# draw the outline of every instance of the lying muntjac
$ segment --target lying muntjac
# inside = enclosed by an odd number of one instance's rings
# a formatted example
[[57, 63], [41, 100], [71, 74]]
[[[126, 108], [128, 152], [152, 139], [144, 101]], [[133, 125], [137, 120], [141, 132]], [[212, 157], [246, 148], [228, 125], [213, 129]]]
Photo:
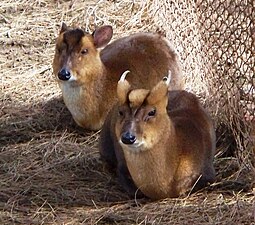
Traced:
[[[121, 74], [127, 70], [131, 71], [129, 78], [129, 82], [135, 87], [146, 88], [150, 88], [162, 79], [162, 74], [166, 74], [168, 70], [172, 70], [173, 81], [171, 85], [171, 89], [182, 89], [183, 85], [182, 79], [182, 75], [177, 55], [169, 42], [165, 38], [158, 34], [146, 33], [140, 33], [121, 38], [109, 44], [113, 34], [112, 26], [103, 26], [98, 28], [91, 34], [85, 32], [81, 29], [71, 29], [67, 25], [63, 24], [56, 42], [55, 56], [53, 62], [53, 71], [61, 89], [65, 104], [71, 113], [77, 124], [89, 130], [97, 130], [101, 128], [107, 114], [117, 100], [116, 95], [116, 86]], [[107, 46], [101, 50], [100, 50], [103, 46]]]
[[213, 160], [215, 149], [215, 133], [212, 121], [200, 104], [195, 95], [182, 90], [168, 91], [170, 77], [166, 77], [150, 90], [146, 89], [133, 89], [127, 80], [122, 76], [117, 86], [117, 92], [118, 102], [109, 113], [103, 126], [101, 132], [99, 146], [101, 157], [114, 169], [116, 169], [119, 179], [123, 186], [130, 195], [134, 195], [138, 188], [145, 196], [154, 199], [160, 199], [168, 197], [178, 197], [199, 189], [214, 181], [215, 175], [215, 171], [213, 165]]

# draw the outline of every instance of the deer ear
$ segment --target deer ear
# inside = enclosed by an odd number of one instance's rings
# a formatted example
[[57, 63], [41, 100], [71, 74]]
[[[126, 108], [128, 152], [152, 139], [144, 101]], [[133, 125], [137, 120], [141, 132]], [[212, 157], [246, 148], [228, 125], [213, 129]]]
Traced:
[[119, 81], [118, 80], [117, 89], [117, 96], [120, 104], [124, 104], [127, 100], [127, 95], [130, 89], [130, 85], [128, 81], [125, 78], [127, 74], [127, 73], [131, 72], [127, 70], [127, 71], [124, 72], [121, 77]]
[[168, 90], [171, 77], [171, 72], [169, 71], [168, 77], [164, 77], [162, 81], [161, 81], [155, 86], [154, 87], [151, 91], [147, 99], [148, 103], [150, 104], [154, 104], [164, 99], [168, 94]]
[[64, 32], [68, 29], [68, 27], [63, 21], [62, 23], [60, 31], [60, 34]]
[[92, 34], [92, 35], [94, 39], [94, 43], [97, 49], [98, 48], [102, 47], [104, 46], [109, 43], [109, 42], [111, 39], [113, 34], [113, 30], [111, 26], [109, 25], [105, 25], [107, 26], [103, 26], [96, 29]]

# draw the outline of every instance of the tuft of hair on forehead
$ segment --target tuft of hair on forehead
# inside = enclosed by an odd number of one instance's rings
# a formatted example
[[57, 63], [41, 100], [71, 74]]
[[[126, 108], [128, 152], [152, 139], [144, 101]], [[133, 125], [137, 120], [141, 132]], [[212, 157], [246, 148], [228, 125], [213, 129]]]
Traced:
[[149, 90], [143, 89], [135, 89], [130, 92], [128, 96], [129, 104], [131, 108], [136, 108], [141, 106], [144, 102], [150, 92]]
[[69, 44], [74, 45], [78, 43], [79, 43], [83, 36], [87, 35], [86, 34], [84, 31], [78, 28], [76, 29], [67, 30], [64, 34], [64, 42]]

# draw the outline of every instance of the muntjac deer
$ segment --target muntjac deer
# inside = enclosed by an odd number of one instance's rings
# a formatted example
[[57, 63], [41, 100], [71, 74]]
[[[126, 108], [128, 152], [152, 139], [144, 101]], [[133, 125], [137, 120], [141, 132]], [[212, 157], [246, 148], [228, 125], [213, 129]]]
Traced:
[[[172, 75], [173, 81], [171, 85], [171, 89], [182, 89], [183, 85], [181, 71], [177, 55], [171, 45], [165, 38], [158, 34], [146, 33], [140, 33], [121, 38], [107, 45], [112, 37], [113, 31], [111, 26], [103, 26], [98, 28], [91, 34], [85, 32], [81, 29], [72, 29], [63, 23], [62, 27], [56, 42], [55, 56], [53, 62], [53, 71], [60, 87], [62, 91], [63, 99], [77, 124], [89, 130], [97, 130], [101, 128], [107, 114], [117, 100], [116, 95], [116, 86], [121, 74], [126, 70], [130, 71], [129, 81], [134, 87], [145, 88], [150, 88], [162, 79], [162, 74], [166, 74], [168, 70], [172, 70]], [[104, 45], [106, 47], [99, 51]]]
[[195, 95], [182, 90], [172, 91], [168, 91], [170, 77], [164, 79], [154, 86], [151, 90], [147, 89], [133, 89], [129, 83], [124, 77], [124, 73], [117, 85], [117, 92], [118, 102], [109, 113], [103, 126], [101, 132], [99, 146], [101, 157], [109, 164], [111, 168], [116, 170], [120, 181], [129, 194], [134, 196], [138, 188], [144, 195], [154, 200], [169, 197], [175, 197], [182, 196], [192, 191], [197, 190], [214, 181], [215, 175], [215, 171], [213, 165], [213, 160], [215, 149], [215, 133], [211, 119], [202, 107]]

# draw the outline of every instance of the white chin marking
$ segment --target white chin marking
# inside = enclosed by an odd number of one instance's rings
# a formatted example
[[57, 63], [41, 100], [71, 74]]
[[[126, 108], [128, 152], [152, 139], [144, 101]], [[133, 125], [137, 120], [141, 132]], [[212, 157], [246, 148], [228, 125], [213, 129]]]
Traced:
[[129, 144], [125, 144], [120, 140], [119, 142], [121, 146], [131, 152], [136, 153], [143, 151], [144, 151], [144, 142], [142, 141], [137, 141], [133, 144], [127, 145]]

